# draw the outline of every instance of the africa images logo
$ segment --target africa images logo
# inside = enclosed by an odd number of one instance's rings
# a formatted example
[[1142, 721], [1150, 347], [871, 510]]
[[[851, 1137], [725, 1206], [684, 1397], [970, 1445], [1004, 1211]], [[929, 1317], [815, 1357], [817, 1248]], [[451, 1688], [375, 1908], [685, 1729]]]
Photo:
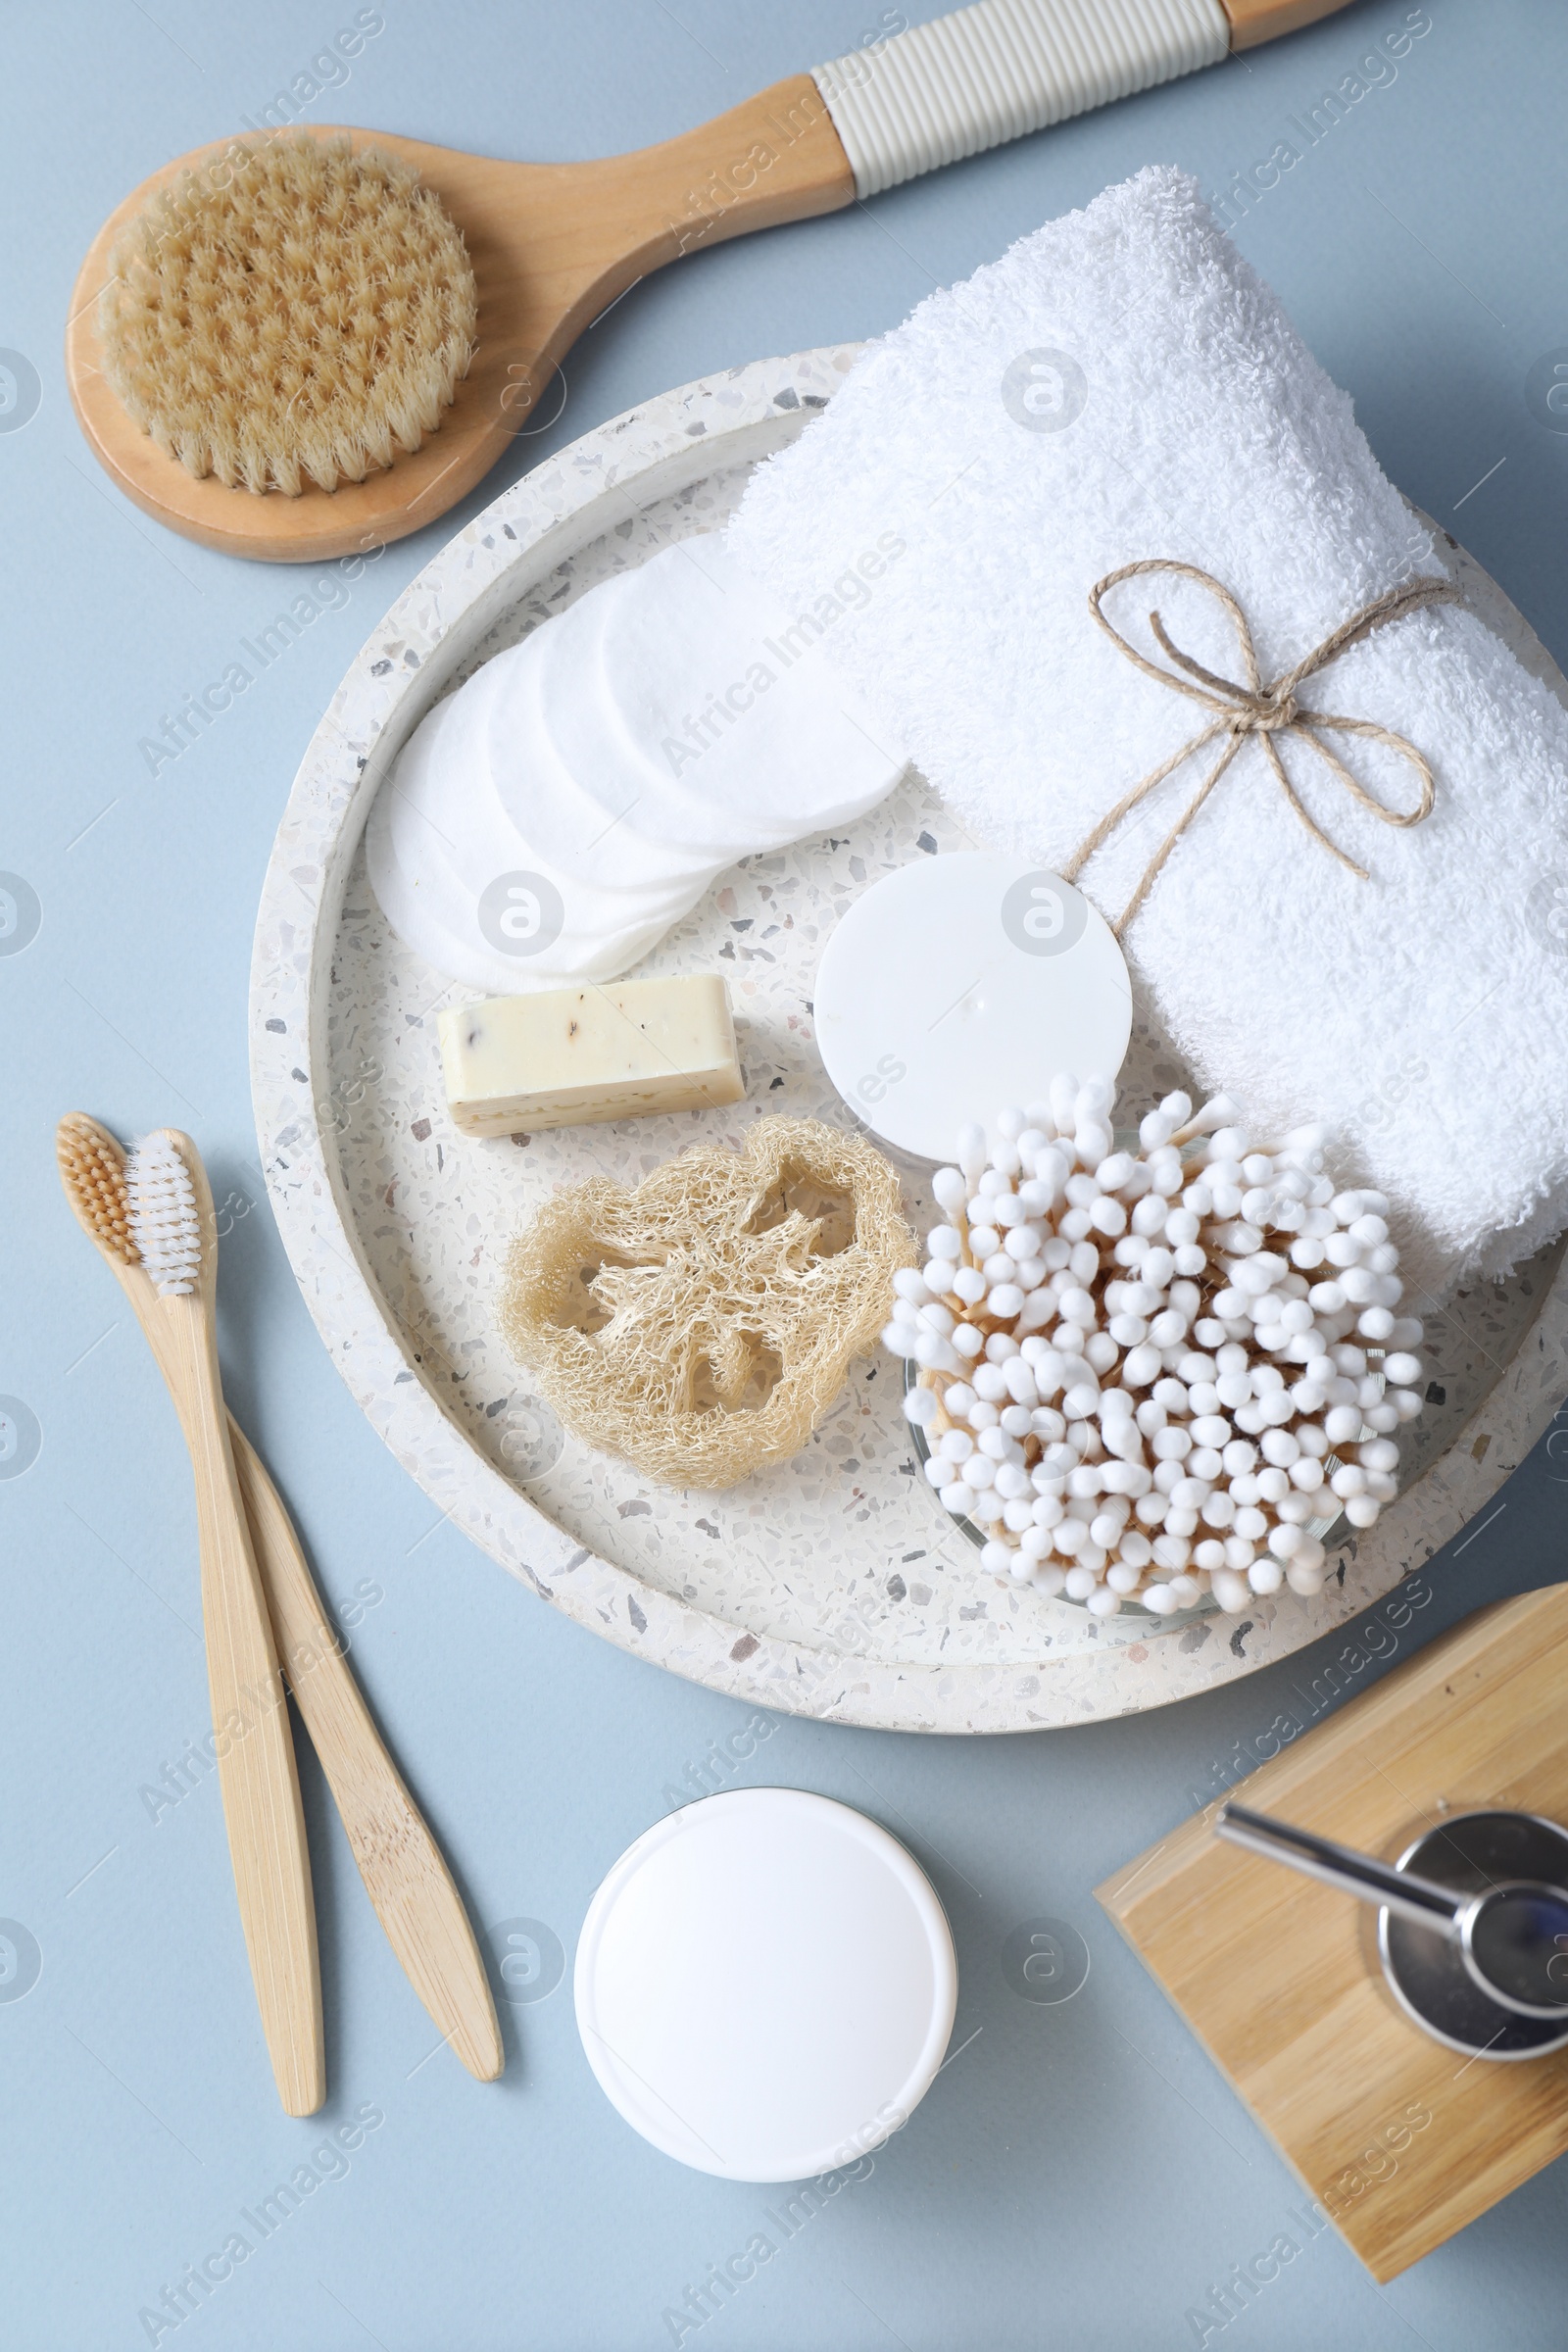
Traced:
[[1568, 952], [1568, 874], [1554, 871], [1542, 876], [1530, 891], [1526, 904], [1526, 916], [1530, 929], [1540, 944], [1557, 956]]
[[24, 428], [36, 413], [41, 401], [41, 381], [36, 369], [24, 354], [10, 348], [0, 348], [0, 433], [9, 433]]
[[1018, 877], [1006, 890], [1001, 905], [1002, 926], [1011, 945], [1033, 956], [1054, 956], [1068, 952], [1084, 934], [1088, 921], [1088, 904], [1073, 886], [1049, 870], [1043, 869]]
[[41, 1428], [36, 1416], [23, 1399], [10, 1396], [0, 1396], [0, 1481], [24, 1476], [36, 1459], [41, 1446]]
[[488, 946], [507, 957], [529, 957], [544, 952], [560, 938], [564, 922], [564, 905], [560, 891], [548, 877], [531, 871], [515, 869], [493, 878], [480, 897], [477, 906], [477, 925]]
[[12, 1919], [0, 1919], [0, 2005], [24, 1999], [37, 1983], [42, 1969], [42, 1954], [37, 1940], [25, 1926]]
[[0, 957], [22, 953], [37, 934], [41, 920], [41, 906], [36, 893], [23, 876], [0, 870]]
[[1087, 404], [1088, 386], [1082, 367], [1069, 353], [1049, 347], [1027, 349], [1015, 356], [1003, 373], [1000, 389], [1004, 407], [1015, 422], [1034, 433], [1059, 432], [1073, 425]]
[[1061, 1919], [1045, 1916], [1027, 1919], [1012, 1930], [1004, 1942], [1001, 1956], [1002, 1972], [1010, 1988], [1021, 1997], [1038, 2005], [1055, 2005], [1071, 1999], [1088, 1980], [1091, 1962], [1088, 1946], [1076, 1929]]
[[1533, 365], [1525, 377], [1524, 394], [1527, 407], [1538, 423], [1556, 433], [1568, 433], [1568, 347], [1557, 347], [1544, 354]]

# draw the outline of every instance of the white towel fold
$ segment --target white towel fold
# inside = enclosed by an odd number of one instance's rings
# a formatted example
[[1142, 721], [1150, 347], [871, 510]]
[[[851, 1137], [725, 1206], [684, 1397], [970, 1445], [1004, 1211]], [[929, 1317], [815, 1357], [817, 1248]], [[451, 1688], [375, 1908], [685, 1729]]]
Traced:
[[[965, 283], [933, 296], [863, 355], [822, 416], [755, 474], [729, 534], [731, 547], [790, 607], [804, 612], [856, 552], [892, 528], [909, 551], [865, 605], [837, 618], [826, 646], [976, 837], [1058, 867], [1122, 794], [1206, 722], [1200, 706], [1143, 675], [1093, 623], [1086, 599], [1102, 574], [1144, 557], [1195, 564], [1229, 587], [1249, 617], [1265, 682], [1289, 670], [1356, 609], [1399, 581], [1443, 569], [1333, 385], [1183, 174], [1153, 168], [1027, 238]], [[1420, 747], [1437, 777], [1434, 813], [1406, 831], [1369, 815], [1300, 741], [1283, 740], [1284, 765], [1320, 826], [1371, 875], [1359, 881], [1307, 836], [1250, 740], [1174, 850], [1123, 942], [1171, 1034], [1204, 1085], [1237, 1095], [1270, 1134], [1320, 1118], [1340, 1137], [1340, 1159], [1389, 1195], [1404, 1227], [1411, 1277], [1442, 1297], [1468, 1275], [1503, 1273], [1568, 1225], [1568, 713], [1477, 617], [1444, 606], [1393, 622], [1302, 685], [1302, 705], [1378, 721]], [[1106, 611], [1152, 657], [1146, 613], [1156, 603], [1174, 644], [1224, 676], [1241, 675], [1235, 638], [1203, 592], [1164, 578], [1121, 586]], [[1113, 920], [1209, 764], [1200, 756], [1159, 787], [1079, 878]], [[1393, 808], [1416, 805], [1418, 777], [1383, 748], [1344, 734], [1328, 739], [1367, 788]]]

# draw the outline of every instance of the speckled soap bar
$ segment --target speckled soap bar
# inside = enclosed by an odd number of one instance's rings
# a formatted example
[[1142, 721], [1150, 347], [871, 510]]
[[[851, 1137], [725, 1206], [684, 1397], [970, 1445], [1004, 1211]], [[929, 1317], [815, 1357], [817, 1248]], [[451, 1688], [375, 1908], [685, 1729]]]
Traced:
[[487, 1137], [732, 1103], [745, 1094], [725, 984], [717, 974], [696, 974], [499, 998], [442, 1009], [438, 1021], [444, 1079], [454, 1121], [463, 1132]]

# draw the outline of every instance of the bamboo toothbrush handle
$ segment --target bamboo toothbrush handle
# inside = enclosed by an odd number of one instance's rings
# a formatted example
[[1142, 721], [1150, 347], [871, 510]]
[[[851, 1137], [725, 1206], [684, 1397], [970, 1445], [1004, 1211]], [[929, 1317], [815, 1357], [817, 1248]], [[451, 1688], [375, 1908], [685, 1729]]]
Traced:
[[222, 1399], [211, 1309], [200, 1295], [151, 1302], [163, 1325], [165, 1369], [189, 1447], [195, 1479], [208, 1670], [220, 1788], [240, 1912], [262, 2022], [282, 2106], [292, 2116], [312, 2115], [325, 2099], [323, 2026], [312, 1880], [290, 1726], [268, 1609], [244, 1513]]
[[468, 1917], [443, 1856], [389, 1755], [341, 1646], [341, 1637], [326, 1614], [285, 1508], [261, 1459], [230, 1415], [229, 1432], [239, 1483], [284, 1672], [333, 1794], [368, 1892], [402, 1967], [432, 2019], [470, 2075], [493, 2081], [503, 2070], [504, 2053], [489, 1983]]

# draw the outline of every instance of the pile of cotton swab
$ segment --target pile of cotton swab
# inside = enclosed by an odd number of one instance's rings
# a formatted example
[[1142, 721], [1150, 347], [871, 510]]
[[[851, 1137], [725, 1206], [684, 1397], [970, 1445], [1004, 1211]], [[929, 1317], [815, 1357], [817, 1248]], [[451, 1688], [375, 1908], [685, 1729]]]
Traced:
[[1212, 1601], [1233, 1614], [1287, 1586], [1303, 1596], [1320, 1591], [1327, 1559], [1321, 1536], [1341, 1514], [1366, 1530], [1396, 1493], [1395, 1429], [1421, 1411], [1420, 1323], [1395, 1315], [1402, 1291], [1382, 1194], [1337, 1190], [1324, 1169], [1324, 1131], [1298, 1129], [1277, 1149], [1253, 1143], [1235, 1102], [1218, 1096], [1194, 1116], [1190, 1098], [1174, 1093], [1141, 1122], [1138, 1152], [1114, 1146], [1110, 1082], [1054, 1079], [1049, 1102], [1003, 1112], [994, 1144], [977, 1125], [962, 1132], [956, 1166], [939, 1170], [932, 1191], [950, 1219], [927, 1236], [928, 1263], [900, 1273], [886, 1346], [920, 1368], [904, 1407], [930, 1446], [926, 1474], [947, 1508], [986, 1531], [981, 1565], [998, 1576], [1113, 1616], [1130, 1597], [1161, 1616]]

